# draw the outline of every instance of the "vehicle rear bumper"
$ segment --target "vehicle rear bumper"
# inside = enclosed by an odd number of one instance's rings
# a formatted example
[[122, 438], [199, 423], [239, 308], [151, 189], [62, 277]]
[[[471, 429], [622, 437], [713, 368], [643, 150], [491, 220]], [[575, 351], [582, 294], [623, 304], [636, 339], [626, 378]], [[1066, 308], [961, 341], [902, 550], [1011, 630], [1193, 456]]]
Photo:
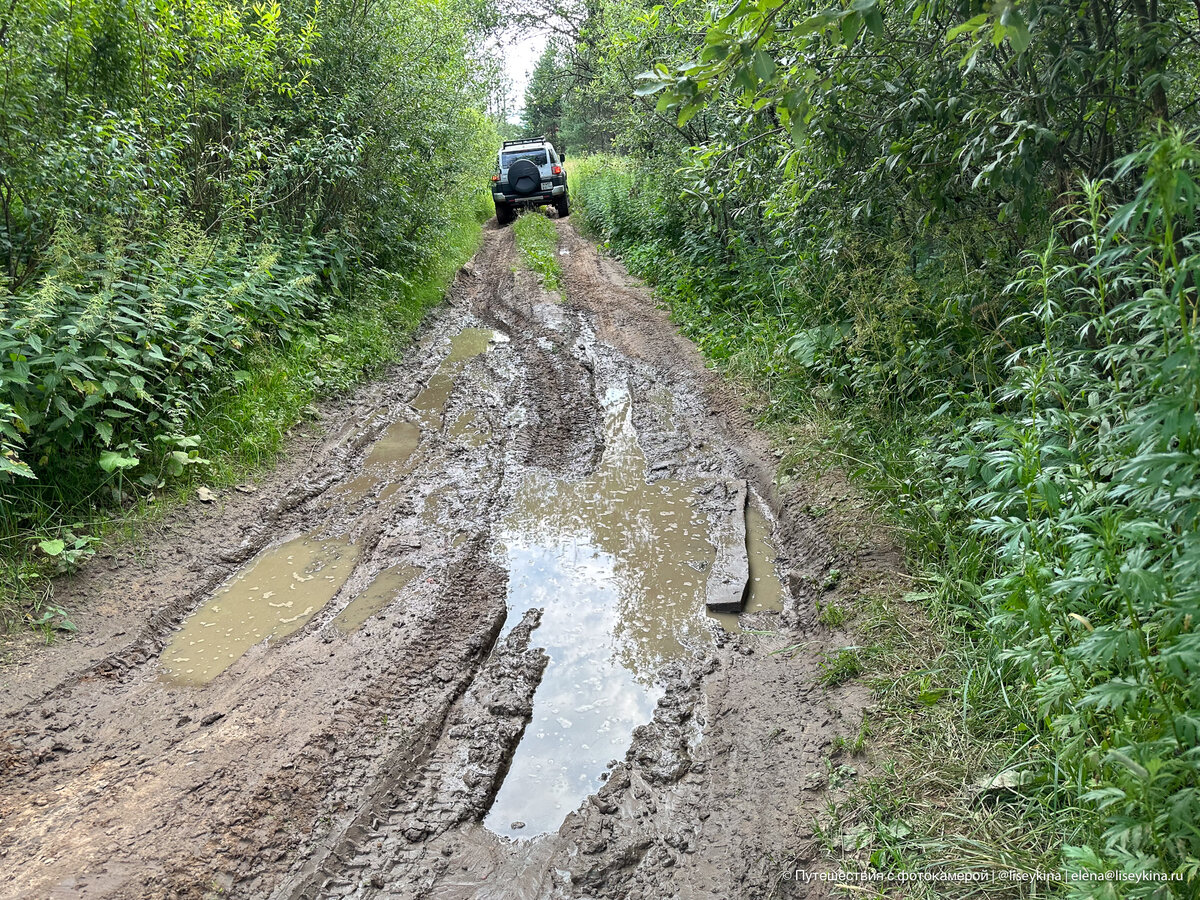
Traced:
[[547, 191], [540, 191], [526, 195], [508, 194], [494, 190], [493, 195], [495, 202], [506, 203], [515, 206], [529, 206], [542, 205], [554, 202], [558, 198], [566, 194], [566, 185], [558, 185]]

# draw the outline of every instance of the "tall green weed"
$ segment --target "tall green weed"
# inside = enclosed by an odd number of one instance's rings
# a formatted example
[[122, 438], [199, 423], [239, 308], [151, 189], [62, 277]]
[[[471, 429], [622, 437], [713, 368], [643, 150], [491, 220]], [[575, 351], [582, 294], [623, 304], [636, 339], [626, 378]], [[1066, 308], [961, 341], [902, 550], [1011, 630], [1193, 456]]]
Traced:
[[[17, 476], [51, 483], [75, 480], [68, 473], [84, 459], [109, 471], [133, 466], [156, 450], [155, 441], [172, 441], [213, 395], [246, 376], [242, 365], [248, 351], [258, 344], [289, 341], [296, 329], [329, 315], [330, 300], [318, 285], [333, 264], [332, 246], [317, 241], [293, 242], [288, 246], [215, 242], [182, 225], [155, 241], [134, 242], [115, 229], [97, 244], [64, 225], [59, 229], [49, 251], [50, 263], [36, 287], [1, 299], [0, 354], [8, 364], [0, 369], [0, 392], [13, 416], [2, 433], [9, 464], [25, 463]], [[151, 486], [158, 482], [159, 472], [143, 472], [138, 479]], [[2, 491], [20, 490], [21, 481], [9, 481]]]

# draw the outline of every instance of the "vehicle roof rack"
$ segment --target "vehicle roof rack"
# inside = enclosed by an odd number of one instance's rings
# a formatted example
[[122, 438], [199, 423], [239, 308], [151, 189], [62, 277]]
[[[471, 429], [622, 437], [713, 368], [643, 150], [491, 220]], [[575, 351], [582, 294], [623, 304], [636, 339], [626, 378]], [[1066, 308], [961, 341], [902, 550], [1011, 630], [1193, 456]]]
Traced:
[[544, 135], [539, 137], [532, 137], [502, 142], [502, 147], [506, 147], [512, 145], [544, 142], [548, 141]]

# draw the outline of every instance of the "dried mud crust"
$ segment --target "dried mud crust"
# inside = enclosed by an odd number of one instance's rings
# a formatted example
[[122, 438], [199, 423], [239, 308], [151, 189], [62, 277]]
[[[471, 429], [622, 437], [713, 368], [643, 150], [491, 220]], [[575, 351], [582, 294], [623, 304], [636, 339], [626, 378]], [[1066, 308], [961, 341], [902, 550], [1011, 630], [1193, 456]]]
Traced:
[[[816, 624], [814, 601], [824, 571], [887, 571], [894, 551], [865, 537], [852, 552], [828, 538], [824, 522], [807, 516], [814, 485], [776, 493], [771, 450], [742, 410], [742, 397], [709, 370], [638, 284], [563, 221], [558, 223], [565, 296], [550, 295], [517, 265], [511, 230], [487, 229], [482, 249], [455, 281], [447, 304], [424, 326], [408, 362], [336, 404], [293, 439], [288, 457], [248, 493], [233, 491], [167, 516], [142, 543], [114, 545], [79, 577], [58, 583], [58, 600], [81, 626], [81, 638], [44, 649], [10, 638], [0, 680], [0, 898], [320, 897], [700, 898], [821, 896], [793, 873], [821, 865], [811, 827], [832, 791], [823, 778], [835, 736], [856, 733], [867, 695], [852, 683], [828, 690], [818, 685], [820, 655], [843, 639]], [[604, 449], [602, 391], [616, 382], [627, 386], [650, 478], [745, 479], [775, 510], [781, 568], [792, 594], [782, 614], [759, 614], [753, 624], [771, 635], [726, 637], [662, 672], [663, 699], [599, 789], [552, 834], [514, 843], [480, 825], [522, 738], [545, 665], [534, 610], [504, 635], [507, 574], [495, 551], [496, 531], [524, 471], [543, 470], [565, 478], [586, 476]], [[333, 600], [287, 640], [257, 644], [203, 688], [166, 683], [159, 655], [183, 620], [259, 551], [305, 533], [350, 538], [358, 551], [353, 570]], [[411, 463], [384, 482], [363, 481], [364, 460], [390, 425], [414, 418], [413, 402], [438, 373], [453, 336], [470, 327], [491, 327], [500, 339], [490, 351], [462, 360], [436, 427], [426, 427]], [[340, 630], [335, 617], [380, 573], [401, 565], [420, 573], [358, 630]]]

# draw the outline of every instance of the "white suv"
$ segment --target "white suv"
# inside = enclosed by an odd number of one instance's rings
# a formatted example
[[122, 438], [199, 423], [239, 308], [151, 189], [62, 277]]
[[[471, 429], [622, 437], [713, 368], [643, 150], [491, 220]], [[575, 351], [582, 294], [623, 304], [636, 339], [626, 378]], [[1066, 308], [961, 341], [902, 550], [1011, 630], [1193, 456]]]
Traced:
[[492, 175], [492, 188], [499, 225], [507, 225], [515, 219], [518, 208], [529, 208], [553, 204], [560, 218], [569, 215], [567, 177], [562, 165], [565, 154], [560, 155], [545, 137], [504, 142], [499, 150], [497, 171]]

